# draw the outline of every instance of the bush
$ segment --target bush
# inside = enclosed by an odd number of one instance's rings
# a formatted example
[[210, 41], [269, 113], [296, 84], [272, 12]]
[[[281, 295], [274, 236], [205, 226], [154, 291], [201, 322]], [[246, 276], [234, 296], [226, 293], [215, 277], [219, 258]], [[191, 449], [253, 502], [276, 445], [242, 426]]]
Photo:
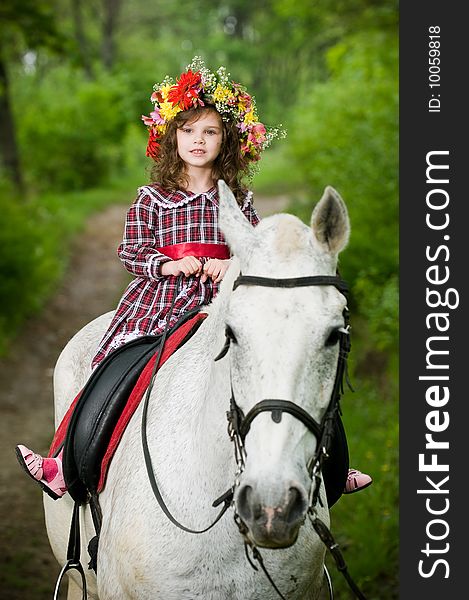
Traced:
[[[341, 257], [340, 269], [343, 276], [353, 284], [353, 296], [361, 312], [371, 311], [375, 323], [386, 321], [386, 334], [379, 333], [379, 343], [383, 349], [397, 346], [398, 199], [398, 140], [397, 37], [394, 32], [380, 31], [364, 31], [359, 34], [348, 37], [328, 51], [327, 58], [331, 76], [325, 83], [315, 84], [301, 100], [295, 111], [296, 117], [289, 135], [291, 149], [316, 200], [320, 197], [326, 185], [332, 185], [343, 196], [350, 214], [352, 229], [350, 245]], [[312, 206], [312, 202], [303, 202], [291, 207], [304, 221], [309, 222]], [[378, 335], [379, 328], [375, 325], [374, 333]]]
[[26, 167], [29, 184], [35, 188], [60, 190], [83, 189], [98, 185], [106, 181], [113, 172], [118, 172], [124, 160], [121, 141], [125, 138], [127, 125], [135, 116], [124, 92], [125, 86], [118, 75], [113, 77], [102, 75], [97, 82], [85, 81], [72, 72], [55, 69], [39, 86], [33, 77], [29, 82], [23, 79], [21, 93], [16, 103], [19, 140], [23, 162]]
[[[6, 353], [7, 347], [26, 318], [41, 309], [59, 282], [68, 263], [72, 241], [77, 233], [81, 231], [88, 217], [112, 203], [122, 202], [129, 205], [137, 186], [145, 179], [142, 166], [125, 177], [101, 188], [65, 193], [45, 194], [27, 199], [15, 197], [8, 185], [3, 185], [0, 179], [0, 209], [2, 216], [0, 220], [0, 274], [1, 278], [0, 299], [2, 310], [0, 316], [0, 356]], [[136, 140], [127, 140], [126, 145], [138, 144]]]
[[0, 316], [0, 355], [5, 352], [7, 340], [12, 337], [25, 317], [37, 310], [49, 293], [54, 282], [53, 275], [60, 272], [63, 265], [59, 257], [64, 255], [55, 251], [58, 244], [57, 228], [47, 228], [48, 215], [46, 211], [40, 212], [36, 206], [19, 203], [13, 198], [0, 193], [0, 209], [2, 216], [0, 220], [0, 271], [2, 279], [0, 298], [2, 309]]

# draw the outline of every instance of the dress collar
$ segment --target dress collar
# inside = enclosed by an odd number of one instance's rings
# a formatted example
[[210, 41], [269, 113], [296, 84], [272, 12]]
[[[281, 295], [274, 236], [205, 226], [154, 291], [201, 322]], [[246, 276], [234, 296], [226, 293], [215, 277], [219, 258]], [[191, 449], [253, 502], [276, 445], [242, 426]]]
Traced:
[[205, 196], [211, 200], [218, 199], [218, 191], [216, 186], [212, 186], [211, 188], [204, 192], [200, 192], [196, 193], [190, 191], [184, 192], [185, 191], [180, 191], [180, 193], [185, 195], [185, 197], [192, 199], [194, 199], [200, 196]]
[[189, 190], [188, 191], [182, 190], [178, 190], [174, 192], [167, 191], [157, 183], [155, 183], [150, 186], [166, 203], [171, 203], [176, 205], [185, 204], [199, 197], [204, 196], [214, 202], [218, 203], [218, 190], [216, 186], [212, 186], [211, 188], [204, 192], [195, 193]]

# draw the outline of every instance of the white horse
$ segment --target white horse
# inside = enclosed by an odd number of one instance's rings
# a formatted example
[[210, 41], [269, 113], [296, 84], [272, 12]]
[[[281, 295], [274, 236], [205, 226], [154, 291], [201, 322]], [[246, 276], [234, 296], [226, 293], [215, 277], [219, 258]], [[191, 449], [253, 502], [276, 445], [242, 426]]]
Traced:
[[[226, 413], [233, 388], [237, 403], [245, 413], [263, 398], [282, 398], [296, 402], [319, 422], [331, 398], [338, 357], [338, 346], [326, 343], [331, 332], [342, 327], [346, 298], [332, 285], [284, 289], [241, 286], [232, 291], [237, 274], [282, 278], [335, 275], [338, 255], [349, 239], [349, 221], [346, 208], [338, 193], [329, 186], [312, 213], [311, 228], [292, 215], [280, 214], [263, 219], [255, 229], [245, 219], [227, 186], [220, 181], [220, 225], [235, 256], [214, 302], [207, 308], [208, 316], [194, 336], [164, 364], [157, 376], [150, 398], [148, 414], [148, 441], [158, 485], [171, 513], [188, 528], [201, 529], [211, 523], [218, 511], [210, 504], [234, 483], [237, 466], [227, 430]], [[194, 535], [178, 529], [166, 518], [152, 493], [141, 452], [141, 405], [129, 424], [109, 468], [106, 486], [100, 497], [103, 516], [96, 577], [92, 571], [87, 571], [88, 597], [103, 600], [135, 599], [142, 600], [274, 600], [279, 597], [261, 570], [255, 571], [246, 559], [244, 544], [230, 508], [214, 528], [202, 535]], [[254, 420], [245, 441], [245, 467], [237, 482], [233, 506], [248, 528], [248, 538], [262, 550], [264, 563], [285, 599], [312, 600], [321, 597], [325, 589], [323, 571], [325, 548], [305, 516], [312, 484], [307, 467], [316, 449], [317, 439], [303, 423], [286, 413], [277, 424], [266, 411]], [[56, 425], [61, 421], [69, 403], [90, 376], [89, 363], [112, 315], [107, 313], [88, 324], [71, 339], [58, 359], [54, 376]], [[50, 544], [58, 561], [64, 565], [73, 503], [68, 495], [56, 503], [45, 495], [45, 515]], [[82, 561], [87, 561], [86, 543], [95, 533], [88, 508], [82, 507]], [[80, 580], [76, 571], [70, 571], [68, 600], [81, 599]], [[218, 362], [213, 360], [223, 347], [227, 325], [233, 339], [228, 354]], [[329, 515], [322, 485], [319, 517], [329, 525]]]

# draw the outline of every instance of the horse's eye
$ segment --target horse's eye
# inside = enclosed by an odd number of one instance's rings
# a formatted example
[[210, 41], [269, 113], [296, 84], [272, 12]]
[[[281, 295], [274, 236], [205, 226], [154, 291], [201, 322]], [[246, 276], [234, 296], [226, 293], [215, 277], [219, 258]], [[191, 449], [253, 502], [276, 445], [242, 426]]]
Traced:
[[340, 331], [339, 329], [335, 329], [331, 331], [331, 332], [325, 343], [326, 346], [332, 346], [336, 345], [339, 340], [340, 336]]
[[230, 326], [226, 326], [226, 332], [225, 330], [226, 337], [230, 339], [233, 343], [237, 343], [237, 340], [235, 336], [233, 331]]

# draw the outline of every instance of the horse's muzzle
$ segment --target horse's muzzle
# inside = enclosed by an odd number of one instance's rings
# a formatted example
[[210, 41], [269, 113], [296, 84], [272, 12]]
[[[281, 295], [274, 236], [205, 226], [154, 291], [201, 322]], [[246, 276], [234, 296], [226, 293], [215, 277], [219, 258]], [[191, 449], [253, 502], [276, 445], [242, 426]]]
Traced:
[[287, 548], [296, 542], [300, 528], [304, 521], [307, 511], [308, 505], [306, 492], [302, 487], [293, 485], [288, 488], [281, 502], [274, 506], [270, 503], [263, 502], [257, 492], [249, 485], [242, 485], [236, 496], [236, 507], [238, 514], [248, 530], [247, 534], [255, 546], [269, 548]]

